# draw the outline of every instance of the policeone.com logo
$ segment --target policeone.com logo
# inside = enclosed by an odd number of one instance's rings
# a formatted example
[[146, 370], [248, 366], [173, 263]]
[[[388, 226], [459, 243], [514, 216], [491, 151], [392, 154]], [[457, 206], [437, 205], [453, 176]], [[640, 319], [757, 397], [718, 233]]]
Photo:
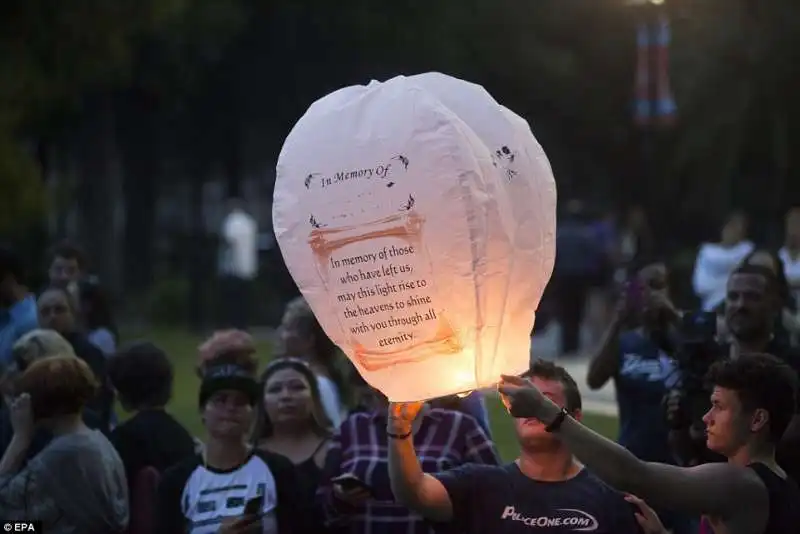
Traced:
[[591, 532], [597, 530], [598, 526], [598, 522], [595, 517], [581, 510], [575, 509], [557, 509], [558, 515], [552, 516], [527, 517], [516, 511], [513, 506], [506, 506], [503, 511], [501, 519], [510, 520], [516, 522], [520, 522], [525, 525], [532, 528], [561, 527], [568, 528], [576, 532]]

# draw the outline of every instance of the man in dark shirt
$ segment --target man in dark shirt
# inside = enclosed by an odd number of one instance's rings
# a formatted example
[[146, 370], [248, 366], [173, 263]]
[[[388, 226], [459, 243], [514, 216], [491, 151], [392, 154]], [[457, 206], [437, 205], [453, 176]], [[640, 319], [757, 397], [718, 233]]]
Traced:
[[60, 333], [72, 346], [77, 357], [85, 361], [93, 372], [100, 385], [96, 397], [87, 404], [87, 408], [96, 414], [101, 422], [100, 430], [107, 435], [110, 431], [112, 415], [114, 404], [114, 394], [108, 381], [107, 364], [106, 358], [102, 351], [90, 342], [82, 332], [73, 331]]
[[[728, 282], [725, 311], [726, 323], [733, 339], [729, 351], [729, 357], [734, 358], [747, 353], [765, 353], [774, 355], [785, 362], [800, 374], [800, 353], [788, 343], [784, 337], [776, 335], [775, 326], [781, 316], [781, 306], [777, 280], [770, 269], [758, 265], [746, 264], [736, 269], [731, 275]], [[788, 475], [796, 481], [800, 481], [800, 420], [797, 413], [777, 447], [776, 456], [778, 462]]]
[[[800, 353], [788, 344], [785, 338], [776, 334], [775, 327], [780, 317], [781, 307], [776, 276], [769, 268], [751, 264], [744, 264], [736, 269], [729, 277], [725, 305], [725, 322], [731, 342], [721, 347], [721, 358], [737, 359], [741, 354], [756, 353], [772, 354], [786, 363], [800, 374]], [[791, 478], [800, 482], [800, 419], [796, 414], [782, 440], [777, 444], [776, 457], [778, 462]], [[696, 450], [698, 446], [686, 446], [687, 437], [677, 431], [671, 438], [679, 455], [684, 450]], [[696, 429], [688, 439], [694, 439], [704, 448], [705, 438], [703, 423], [695, 420]], [[684, 465], [694, 465], [700, 463], [684, 457]], [[680, 409], [676, 403], [673, 408]]]
[[129, 485], [133, 485], [137, 474], [145, 467], [153, 467], [160, 472], [193, 455], [195, 451], [195, 442], [187, 430], [163, 409], [171, 397], [173, 382], [173, 368], [166, 354], [154, 344], [147, 342], [138, 342], [122, 348], [119, 353], [109, 359], [108, 370], [111, 383], [118, 393], [120, 401], [126, 411], [137, 413], [114, 430], [110, 437], [124, 464]]
[[[387, 432], [390, 438], [389, 451], [389, 471], [393, 493], [398, 501], [430, 520], [449, 524], [455, 531], [467, 534], [494, 533], [522, 534], [531, 532], [531, 528], [541, 534], [583, 531], [599, 534], [626, 534], [639, 532], [633, 509], [623, 496], [600, 481], [573, 458], [568, 448], [539, 421], [532, 419], [514, 419], [521, 448], [520, 457], [513, 463], [503, 466], [473, 465], [469, 464], [433, 475], [423, 474], [411, 438], [412, 421], [422, 404], [395, 404], [391, 407]], [[581, 397], [576, 383], [564, 369], [549, 362], [538, 361], [527, 374], [556, 403], [577, 418], [581, 418]]]
[[706, 444], [709, 449], [725, 457], [728, 462], [713, 462], [690, 467], [682, 467], [640, 460], [624, 448], [583, 426], [547, 395], [547, 391], [531, 381], [512, 376], [504, 376], [499, 389], [512, 416], [542, 421], [569, 446], [579, 460], [604, 480], [620, 490], [632, 492], [656, 506], [691, 515], [703, 515], [716, 533], [771, 534], [795, 532], [800, 521], [800, 489], [777, 464], [775, 457], [776, 444], [784, 433], [795, 412], [798, 376], [786, 363], [771, 355], [750, 353], [717, 362], [711, 367], [708, 378], [713, 387], [710, 409], [703, 418], [707, 434]]

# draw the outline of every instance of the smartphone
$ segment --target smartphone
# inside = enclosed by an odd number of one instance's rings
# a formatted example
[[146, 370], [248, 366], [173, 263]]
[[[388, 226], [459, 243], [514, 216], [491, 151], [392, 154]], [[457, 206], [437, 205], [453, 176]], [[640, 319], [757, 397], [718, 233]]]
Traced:
[[336, 484], [338, 484], [346, 491], [353, 491], [359, 489], [363, 490], [371, 494], [373, 493], [372, 489], [370, 486], [354, 475], [347, 473], [334, 478], [331, 481]]
[[264, 505], [264, 494], [255, 497], [251, 499], [246, 502], [243, 514], [246, 515], [260, 515], [263, 509]]

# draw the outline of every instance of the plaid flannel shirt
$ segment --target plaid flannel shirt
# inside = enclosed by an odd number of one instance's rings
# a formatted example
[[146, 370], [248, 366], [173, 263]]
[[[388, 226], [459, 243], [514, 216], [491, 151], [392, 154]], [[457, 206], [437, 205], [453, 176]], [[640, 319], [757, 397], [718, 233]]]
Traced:
[[[342, 424], [332, 441], [322, 482], [317, 492], [317, 499], [323, 510], [326, 524], [352, 534], [430, 534], [434, 532], [432, 524], [395, 501], [390, 485], [388, 469], [388, 442], [385, 413], [352, 413]], [[419, 428], [413, 436], [414, 445], [424, 473], [435, 473], [469, 463], [499, 465], [500, 460], [493, 444], [474, 418], [459, 412], [441, 409], [433, 409], [424, 415]], [[334, 499], [330, 479], [345, 473], [353, 474], [373, 488], [374, 499], [359, 507], [353, 507]]]

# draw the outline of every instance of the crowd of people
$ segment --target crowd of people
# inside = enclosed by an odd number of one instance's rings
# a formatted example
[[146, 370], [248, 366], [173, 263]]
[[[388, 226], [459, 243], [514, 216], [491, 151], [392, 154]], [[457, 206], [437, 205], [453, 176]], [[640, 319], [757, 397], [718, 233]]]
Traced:
[[[792, 212], [786, 248], [777, 253], [741, 246], [743, 235], [726, 227], [720, 247], [736, 248], [737, 260], [726, 263], [722, 289], [713, 287], [711, 246], [702, 247], [694, 283], [704, 303], [697, 311], [679, 310], [671, 301], [667, 265], [656, 260], [630, 262], [614, 314], [584, 377], [574, 377], [556, 363], [536, 360], [523, 376], [503, 376], [497, 391], [509, 411], [520, 450], [517, 460], [504, 464], [498, 454], [485, 405], [485, 392], [418, 403], [393, 403], [366, 382], [329, 339], [302, 297], [288, 303], [279, 330], [279, 343], [265, 368], [253, 337], [243, 329], [219, 330], [197, 348], [197, 410], [205, 432], [195, 437], [167, 411], [175, 378], [171, 356], [149, 340], [121, 343], [102, 287], [88, 275], [80, 249], [65, 243], [53, 248], [47, 287], [35, 297], [28, 288], [22, 263], [10, 248], [0, 248], [0, 298], [4, 313], [0, 326], [0, 515], [3, 519], [42, 520], [46, 532], [95, 534], [320, 533], [386, 534], [569, 532], [672, 534], [789, 534], [800, 529], [800, 441], [797, 338], [788, 319], [794, 316], [794, 264], [800, 256], [800, 215]], [[615, 443], [583, 427], [580, 379], [593, 389], [615, 381], [621, 430]], [[115, 417], [115, 402], [134, 415], [121, 422]]]
[[[576, 353], [582, 345], [581, 326], [585, 326], [590, 347], [601, 340], [604, 328], [609, 321], [620, 286], [629, 280], [631, 272], [661, 256], [644, 210], [639, 207], [632, 208], [624, 220], [618, 221], [615, 214], [594, 219], [580, 200], [567, 203], [557, 231], [557, 256], [555, 270], [537, 319], [537, 329], [545, 328], [550, 317], [557, 318], [560, 325], [561, 353], [568, 355]], [[797, 302], [800, 297], [800, 207], [789, 210], [785, 217], [782, 243], [778, 246], [755, 244], [748, 236], [748, 217], [742, 212], [733, 212], [721, 226], [719, 239], [701, 244], [695, 259], [691, 279], [687, 281], [700, 310], [720, 312], [723, 306], [728, 276], [742, 262], [762, 265], [773, 270], [778, 278], [779, 289], [784, 305], [781, 315], [781, 330], [800, 342], [800, 309]]]

